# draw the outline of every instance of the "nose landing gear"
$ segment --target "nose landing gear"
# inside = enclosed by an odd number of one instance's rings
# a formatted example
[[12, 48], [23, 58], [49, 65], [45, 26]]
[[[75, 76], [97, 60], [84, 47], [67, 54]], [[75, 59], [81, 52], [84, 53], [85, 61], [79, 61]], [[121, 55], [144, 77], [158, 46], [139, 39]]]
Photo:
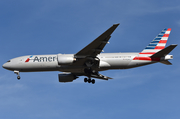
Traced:
[[14, 73], [18, 75], [17, 78], [19, 81], [20, 79], [19, 71], [16, 71], [15, 69]]

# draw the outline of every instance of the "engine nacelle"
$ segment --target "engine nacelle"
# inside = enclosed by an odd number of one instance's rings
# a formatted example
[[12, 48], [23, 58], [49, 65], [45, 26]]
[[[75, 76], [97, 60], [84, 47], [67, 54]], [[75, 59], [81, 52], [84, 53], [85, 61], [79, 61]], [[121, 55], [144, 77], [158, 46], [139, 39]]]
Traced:
[[57, 57], [58, 61], [58, 64], [61, 65], [66, 65], [71, 64], [75, 61], [77, 60], [75, 59], [73, 53], [72, 55], [70, 54], [58, 54], [58, 59]]
[[59, 82], [65, 82], [63, 83], [67, 82], [71, 82], [77, 78], [79, 78], [72, 74], [58, 74]]

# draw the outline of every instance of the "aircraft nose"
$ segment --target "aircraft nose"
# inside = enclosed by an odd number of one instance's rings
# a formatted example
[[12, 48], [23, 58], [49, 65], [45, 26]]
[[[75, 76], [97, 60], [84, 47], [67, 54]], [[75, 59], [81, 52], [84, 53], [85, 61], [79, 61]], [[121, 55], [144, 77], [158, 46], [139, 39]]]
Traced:
[[10, 64], [7, 62], [8, 63], [4, 63], [2, 67], [6, 69], [9, 69], [10, 68]]
[[7, 68], [7, 63], [4, 63], [2, 67], [5, 68]]

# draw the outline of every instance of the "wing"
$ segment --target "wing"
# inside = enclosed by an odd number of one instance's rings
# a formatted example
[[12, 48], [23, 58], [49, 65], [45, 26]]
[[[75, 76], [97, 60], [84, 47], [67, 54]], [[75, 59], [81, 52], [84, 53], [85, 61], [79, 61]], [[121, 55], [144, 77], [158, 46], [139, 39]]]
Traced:
[[115, 29], [116, 29], [119, 24], [115, 24], [106, 31], [98, 37], [88, 45], [81, 50], [73, 56], [77, 57], [75, 58], [80, 58], [91, 57], [95, 57], [102, 52], [103, 49], [108, 42], [111, 36], [111, 35]]
[[108, 77], [98, 73], [99, 74], [91, 74], [91, 77], [101, 79], [105, 80], [112, 79], [111, 77]]
[[81, 50], [73, 56], [76, 58], [76, 61], [71, 65], [76, 66], [83, 66], [85, 67], [84, 72], [84, 74], [80, 74], [88, 77], [91, 77], [105, 80], [112, 79], [112, 78], [105, 76], [102, 75], [98, 73], [98, 70], [96, 70], [94, 73], [93, 70], [96, 69], [100, 68], [99, 67], [99, 62], [98, 58], [96, 58], [97, 55], [101, 53], [103, 49], [108, 42], [111, 36], [111, 35], [115, 29], [116, 29], [119, 24], [115, 24], [112, 26], [102, 34], [93, 41], [88, 45]]

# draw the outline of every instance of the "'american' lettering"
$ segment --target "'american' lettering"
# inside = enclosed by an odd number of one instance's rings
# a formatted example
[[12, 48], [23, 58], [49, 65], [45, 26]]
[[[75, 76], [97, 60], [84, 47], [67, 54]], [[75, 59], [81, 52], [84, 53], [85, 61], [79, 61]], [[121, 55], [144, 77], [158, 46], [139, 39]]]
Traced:
[[34, 62], [50, 62], [55, 61], [56, 57], [55, 56], [53, 57], [49, 56], [51, 57], [39, 57], [39, 58], [36, 56], [33, 61]]

